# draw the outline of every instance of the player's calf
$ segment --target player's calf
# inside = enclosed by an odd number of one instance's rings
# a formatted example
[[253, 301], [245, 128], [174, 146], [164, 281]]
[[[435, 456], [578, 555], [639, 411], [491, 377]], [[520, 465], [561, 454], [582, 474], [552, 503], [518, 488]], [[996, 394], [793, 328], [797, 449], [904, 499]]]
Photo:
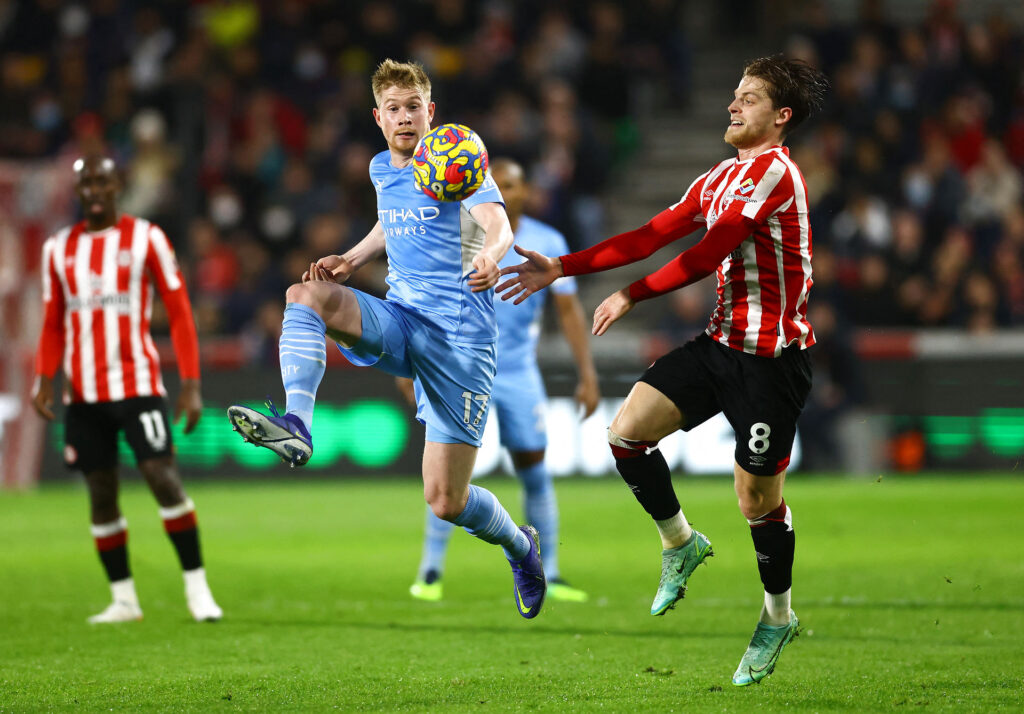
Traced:
[[795, 546], [795, 535], [792, 525], [792, 512], [783, 499], [778, 507], [756, 518], [748, 520], [755, 549], [759, 573], [765, 592], [765, 607], [762, 620], [770, 625], [781, 625], [789, 621], [790, 609], [790, 597]]
[[92, 624], [106, 624], [142, 620], [142, 614], [128, 562], [127, 547], [127, 520], [121, 517], [114, 521], [92, 525], [91, 530], [99, 555], [110, 584], [112, 602], [104, 611], [89, 618], [88, 622]]

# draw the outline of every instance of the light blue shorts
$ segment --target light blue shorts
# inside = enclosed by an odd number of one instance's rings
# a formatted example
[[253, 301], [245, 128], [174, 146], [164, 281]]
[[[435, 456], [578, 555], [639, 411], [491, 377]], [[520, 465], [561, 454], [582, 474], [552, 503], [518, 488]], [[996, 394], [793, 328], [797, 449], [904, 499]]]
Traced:
[[502, 368], [495, 377], [492, 395], [498, 421], [500, 444], [512, 452], [544, 450], [547, 446], [546, 421], [546, 392], [540, 372], [535, 363], [513, 370]]
[[426, 440], [442, 443], [465, 443], [480, 447], [489, 409], [496, 362], [496, 344], [460, 343], [452, 342], [443, 331], [411, 308], [352, 289], [361, 309], [362, 336], [351, 349], [338, 344], [340, 352], [354, 365], [375, 367], [389, 374], [413, 378], [417, 403], [417, 420], [426, 425]]

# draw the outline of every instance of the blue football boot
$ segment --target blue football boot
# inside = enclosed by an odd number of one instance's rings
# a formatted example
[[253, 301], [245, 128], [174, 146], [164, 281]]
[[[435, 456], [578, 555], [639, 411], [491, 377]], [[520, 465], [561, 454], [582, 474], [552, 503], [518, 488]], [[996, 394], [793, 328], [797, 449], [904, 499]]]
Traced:
[[544, 602], [547, 587], [539, 547], [539, 536], [537, 531], [533, 526], [520, 526], [520, 530], [526, 534], [530, 542], [530, 552], [519, 562], [509, 561], [512, 569], [514, 580], [514, 595], [518, 611], [524, 618], [531, 619], [538, 615]]
[[268, 397], [266, 404], [273, 416], [267, 416], [254, 409], [241, 405], [233, 405], [227, 409], [228, 417], [235, 431], [239, 432], [247, 442], [270, 449], [292, 467], [301, 466], [308, 462], [313, 452], [313, 448], [311, 436], [302, 420], [293, 414], [280, 415], [272, 402]]

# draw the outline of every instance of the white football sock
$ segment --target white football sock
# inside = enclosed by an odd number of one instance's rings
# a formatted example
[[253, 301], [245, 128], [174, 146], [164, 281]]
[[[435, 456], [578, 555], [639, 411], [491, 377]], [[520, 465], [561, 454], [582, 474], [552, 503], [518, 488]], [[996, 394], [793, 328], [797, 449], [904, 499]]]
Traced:
[[791, 599], [791, 588], [782, 593], [776, 594], [772, 594], [765, 592], [764, 603], [761, 616], [761, 621], [766, 624], [776, 626], [787, 625], [790, 621]]
[[192, 570], [183, 571], [183, 575], [186, 591], [191, 591], [195, 589], [207, 589], [208, 587], [204, 568], [200, 567]]
[[693, 530], [681, 510], [676, 515], [668, 519], [662, 520], [655, 520], [662, 542], [663, 548], [666, 549], [676, 548], [688, 542], [693, 534]]
[[138, 606], [138, 600], [132, 577], [118, 581], [110, 582], [110, 584], [113, 600], [127, 603]]

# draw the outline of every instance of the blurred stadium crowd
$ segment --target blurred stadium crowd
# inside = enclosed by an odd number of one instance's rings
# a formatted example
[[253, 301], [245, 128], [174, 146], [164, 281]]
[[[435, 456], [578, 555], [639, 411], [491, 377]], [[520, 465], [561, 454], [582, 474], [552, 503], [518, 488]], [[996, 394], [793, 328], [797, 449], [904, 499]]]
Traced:
[[[252, 352], [274, 363], [283, 289], [319, 255], [341, 251], [363, 236], [375, 219], [374, 194], [368, 185], [366, 163], [384, 145], [372, 118], [368, 77], [376, 63], [387, 56], [420, 60], [434, 79], [439, 121], [458, 120], [480, 130], [492, 152], [522, 161], [535, 187], [530, 212], [562, 229], [576, 248], [605, 237], [600, 198], [615, 182], [616, 166], [642, 153], [644, 114], [659, 106], [686, 106], [691, 72], [701, 69], [681, 0], [636, 0], [632, 3], [438, 0], [343, 2], [324, 0], [161, 2], [0, 0], [0, 153], [5, 159], [70, 161], [82, 153], [103, 149], [119, 159], [128, 177], [122, 208], [162, 224], [177, 246], [192, 290], [200, 334], [239, 334], [251, 342]], [[887, 19], [884, 2], [864, 2], [857, 20], [840, 24], [828, 16], [827, 3], [775, 1], [758, 11], [772, 14], [775, 46], [825, 69], [835, 85], [824, 116], [793, 136], [792, 152], [808, 179], [815, 241], [813, 323], [824, 336], [848, 326], [955, 326], [977, 331], [1024, 324], [1024, 215], [1021, 170], [1024, 165], [1024, 32], [1002, 15], [966, 23], [952, 0], [935, 0], [923, 21], [899, 25]], [[682, 293], [671, 321], [703, 324], [708, 312]], [[383, 268], [358, 274], [361, 288], [381, 293]], [[750, 10], [755, 3], [723, 2], [722, 15]]]

